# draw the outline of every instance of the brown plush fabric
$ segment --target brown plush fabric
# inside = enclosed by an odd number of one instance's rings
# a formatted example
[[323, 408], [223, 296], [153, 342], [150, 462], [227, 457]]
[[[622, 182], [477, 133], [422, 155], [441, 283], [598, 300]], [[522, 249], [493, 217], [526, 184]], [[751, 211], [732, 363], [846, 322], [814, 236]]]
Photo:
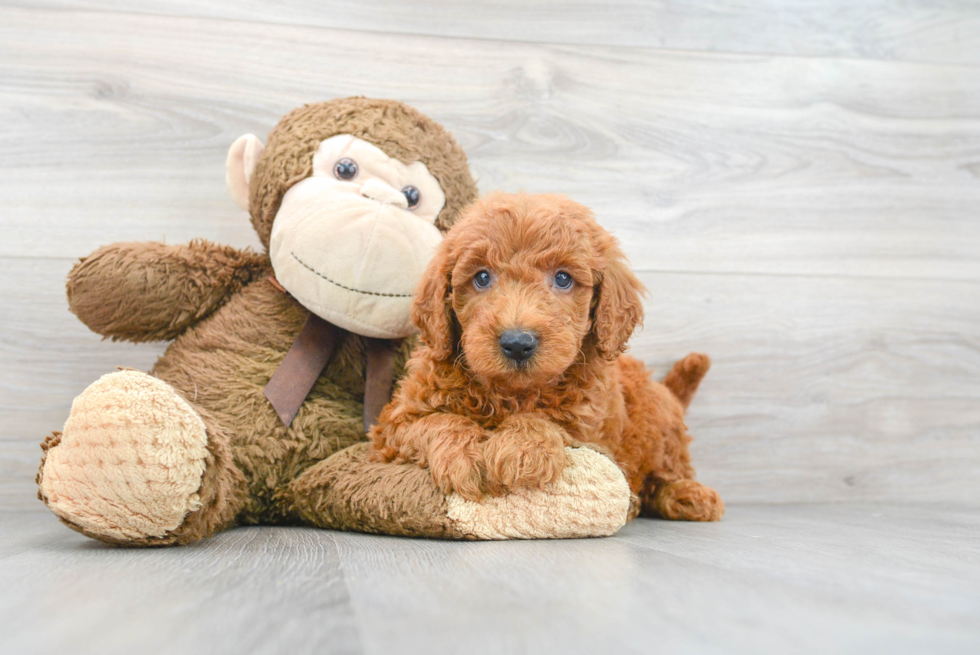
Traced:
[[[269, 281], [263, 280], [249, 286], [229, 300], [224, 308], [173, 343], [152, 371], [175, 388], [190, 402], [205, 411], [233, 437], [236, 464], [249, 482], [249, 493], [241, 508], [240, 521], [247, 523], [273, 523], [293, 520], [294, 513], [279, 493], [306, 468], [338, 451], [363, 439], [363, 403], [365, 372], [364, 338], [347, 332], [289, 428], [284, 425], [262, 392], [299, 332], [309, 312], [288, 295], [277, 290]], [[403, 343], [396, 359], [396, 375], [402, 374], [410, 343]]]
[[[101, 274], [70, 276], [70, 307], [95, 331], [139, 342], [175, 325], [189, 326], [158, 361], [152, 373], [174, 387], [199, 413], [211, 416], [216, 431], [229, 434], [235, 450], [235, 466], [249, 481], [249, 492], [238, 499], [236, 511], [246, 523], [286, 521], [291, 515], [289, 508], [273, 505], [274, 493], [308, 466], [363, 438], [364, 355], [362, 337], [348, 333], [291, 425], [286, 429], [262, 392], [294, 340], [310, 312], [267, 280], [272, 271], [264, 257], [257, 267], [255, 257], [243, 252], [240, 260], [249, 262], [248, 276], [256, 281], [240, 289], [228, 284], [206, 290], [207, 281], [222, 282], [226, 256], [213, 259], [214, 276], [203, 273], [206, 242], [196, 242], [194, 266], [179, 266], [189, 247], [158, 244], [128, 244], [100, 249], [78, 266]], [[193, 312], [180, 300], [169, 307], [163, 302], [151, 303], [150, 318], [143, 318], [144, 298], [164, 298], [169, 294], [181, 300], [185, 289], [199, 290], [196, 298], [212, 299], [220, 290], [233, 291], [214, 303], [221, 308], [195, 324], [191, 319], [204, 312]], [[117, 329], [120, 320], [101, 321], [105, 315], [96, 311], [100, 298], [109, 307], [130, 308], [125, 330]], [[410, 345], [403, 344], [395, 374], [401, 371]], [[170, 264], [167, 276], [157, 275], [160, 259]], [[159, 287], [150, 292], [148, 280], [155, 280]], [[116, 266], [124, 253], [126, 266]], [[227, 255], [228, 249], [215, 249]], [[111, 260], [102, 267], [103, 258]]]
[[44, 476], [44, 467], [46, 460], [48, 451], [53, 448], [59, 445], [61, 440], [61, 431], [54, 431], [44, 438], [41, 443], [42, 455], [38, 471], [35, 478], [35, 481], [39, 488], [37, 495], [38, 499], [43, 501], [44, 498], [40, 490]]
[[370, 444], [363, 443], [351, 447], [310, 468], [290, 485], [288, 492], [297, 511], [305, 522], [321, 527], [393, 535], [459, 539], [467, 536], [454, 527], [448, 516], [447, 497], [433, 485], [427, 471], [411, 464], [389, 465], [370, 461]]
[[182, 545], [192, 543], [234, 525], [248, 491], [247, 480], [235, 463], [235, 450], [233, 446], [232, 437], [220, 423], [199, 405], [196, 410], [206, 424], [209, 439], [207, 447], [206, 467], [199, 490], [201, 508], [189, 514], [182, 525], [171, 534], [172, 543]]
[[[285, 427], [262, 392], [309, 315], [309, 311], [269, 282], [272, 268], [267, 256], [198, 240], [186, 245], [128, 243], [109, 245], [82, 259], [70, 273], [67, 286], [70, 309], [93, 330], [110, 338], [134, 341], [174, 340], [150, 372], [175, 390], [204, 421], [208, 437], [206, 464], [199, 491], [201, 508], [190, 512], [180, 527], [163, 537], [120, 539], [93, 534], [89, 536], [131, 545], [156, 545], [190, 543], [236, 523], [284, 523], [302, 521], [287, 487], [305, 470], [365, 438], [362, 418], [365, 386], [364, 340], [358, 335], [347, 333], [290, 426]], [[423, 161], [442, 185], [448, 201], [436, 223], [443, 230], [454, 222], [457, 210], [477, 195], [463, 152], [445, 129], [414, 110], [394, 101], [351, 98], [305, 106], [285, 116], [273, 130], [250, 186], [253, 224], [265, 246], [284, 191], [311, 173], [312, 156], [321, 140], [345, 132], [368, 140], [404, 162]], [[413, 339], [405, 339], [395, 353], [395, 377], [401, 376]], [[60, 444], [57, 432], [45, 440], [39, 484], [43, 483], [48, 453]]]
[[91, 329], [112, 339], [138, 342], [171, 340], [216, 310], [231, 296], [268, 269], [268, 257], [201, 240], [195, 240], [186, 245], [167, 245], [160, 243], [118, 243], [100, 248], [77, 263], [68, 275], [67, 292], [70, 310]]
[[421, 161], [439, 182], [446, 197], [446, 204], [435, 223], [442, 230], [448, 229], [461, 209], [476, 198], [476, 186], [469, 171], [466, 155], [447, 130], [440, 125], [412, 108], [394, 100], [380, 100], [354, 97], [307, 105], [292, 111], [270, 132], [266, 146], [258, 162], [250, 184], [250, 209], [253, 224], [263, 244], [268, 247], [272, 224], [286, 191], [296, 183], [311, 175], [313, 156], [322, 141], [338, 134], [349, 134], [366, 140], [406, 164]]

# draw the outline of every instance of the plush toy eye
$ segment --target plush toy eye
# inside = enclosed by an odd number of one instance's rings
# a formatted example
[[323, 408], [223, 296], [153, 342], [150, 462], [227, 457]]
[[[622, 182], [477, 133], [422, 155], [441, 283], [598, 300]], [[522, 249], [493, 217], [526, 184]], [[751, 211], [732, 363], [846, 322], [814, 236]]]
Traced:
[[573, 279], [566, 271], [558, 271], [554, 277], [554, 285], [560, 289], [567, 290], [573, 285]]
[[480, 270], [474, 277], [474, 286], [479, 290], [484, 290], [490, 287], [492, 283], [492, 279], [490, 273], [485, 270]]
[[403, 187], [402, 192], [406, 198], [408, 204], [407, 209], [415, 209], [420, 203], [420, 191], [415, 187], [410, 185]]
[[354, 179], [358, 173], [358, 166], [354, 160], [347, 158], [343, 158], [336, 163], [334, 167], [334, 173], [337, 178], [341, 180], [348, 181]]

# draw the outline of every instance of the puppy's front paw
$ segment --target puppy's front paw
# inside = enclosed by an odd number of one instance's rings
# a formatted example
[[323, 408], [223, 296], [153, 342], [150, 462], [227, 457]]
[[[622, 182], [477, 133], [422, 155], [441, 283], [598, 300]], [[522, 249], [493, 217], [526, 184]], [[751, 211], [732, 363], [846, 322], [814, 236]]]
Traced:
[[480, 450], [475, 440], [460, 439], [458, 440], [448, 440], [431, 444], [427, 461], [434, 483], [446, 494], [454, 491], [467, 500], [478, 501], [482, 498], [484, 471]]
[[500, 495], [511, 489], [524, 488], [542, 488], [558, 479], [566, 465], [564, 430], [545, 418], [516, 415], [505, 420], [484, 445], [484, 459], [487, 470], [486, 489], [493, 495]]

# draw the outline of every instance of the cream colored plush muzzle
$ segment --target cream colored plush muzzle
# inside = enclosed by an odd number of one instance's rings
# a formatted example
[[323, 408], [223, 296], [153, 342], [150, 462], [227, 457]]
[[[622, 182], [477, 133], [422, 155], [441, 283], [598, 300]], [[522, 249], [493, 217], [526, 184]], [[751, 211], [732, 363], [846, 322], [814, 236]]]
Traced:
[[[408, 164], [391, 157], [376, 146], [352, 135], [338, 135], [322, 141], [313, 157], [312, 175], [292, 186], [284, 196], [272, 226], [269, 251], [276, 277], [285, 289], [311, 312], [340, 327], [371, 338], [402, 338], [414, 332], [410, 317], [413, 291], [442, 237], [433, 222], [445, 205], [445, 196], [438, 181], [421, 161]], [[255, 138], [247, 135], [234, 144], [229, 154], [229, 187], [240, 201], [245, 199], [241, 191], [248, 189], [249, 171], [262, 147]], [[405, 193], [411, 186], [415, 206], [410, 207]]]
[[324, 177], [310, 177], [295, 185], [287, 192], [274, 222], [270, 242], [270, 254], [277, 279], [301, 304], [329, 322], [356, 333], [377, 338], [401, 338], [414, 332], [410, 317], [413, 290], [441, 239], [441, 233], [433, 224], [405, 210], [405, 197], [397, 190], [374, 179], [363, 185], [341, 182]]

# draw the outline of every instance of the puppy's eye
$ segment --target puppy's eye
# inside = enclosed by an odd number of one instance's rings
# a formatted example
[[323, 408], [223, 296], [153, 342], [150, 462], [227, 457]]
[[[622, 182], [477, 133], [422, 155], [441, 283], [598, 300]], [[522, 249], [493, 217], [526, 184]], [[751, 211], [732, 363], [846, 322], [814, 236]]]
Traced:
[[558, 271], [554, 277], [554, 283], [557, 288], [565, 290], [569, 289], [572, 286], [573, 282], [571, 275], [564, 271]]
[[336, 163], [334, 167], [334, 174], [338, 179], [346, 181], [354, 179], [358, 173], [358, 165], [354, 160], [347, 158], [343, 158]]
[[420, 191], [415, 187], [410, 185], [403, 188], [402, 191], [407, 201], [407, 209], [414, 209], [420, 204]]
[[479, 290], [484, 290], [490, 287], [492, 283], [492, 279], [490, 273], [485, 270], [480, 270], [474, 277], [473, 284]]

